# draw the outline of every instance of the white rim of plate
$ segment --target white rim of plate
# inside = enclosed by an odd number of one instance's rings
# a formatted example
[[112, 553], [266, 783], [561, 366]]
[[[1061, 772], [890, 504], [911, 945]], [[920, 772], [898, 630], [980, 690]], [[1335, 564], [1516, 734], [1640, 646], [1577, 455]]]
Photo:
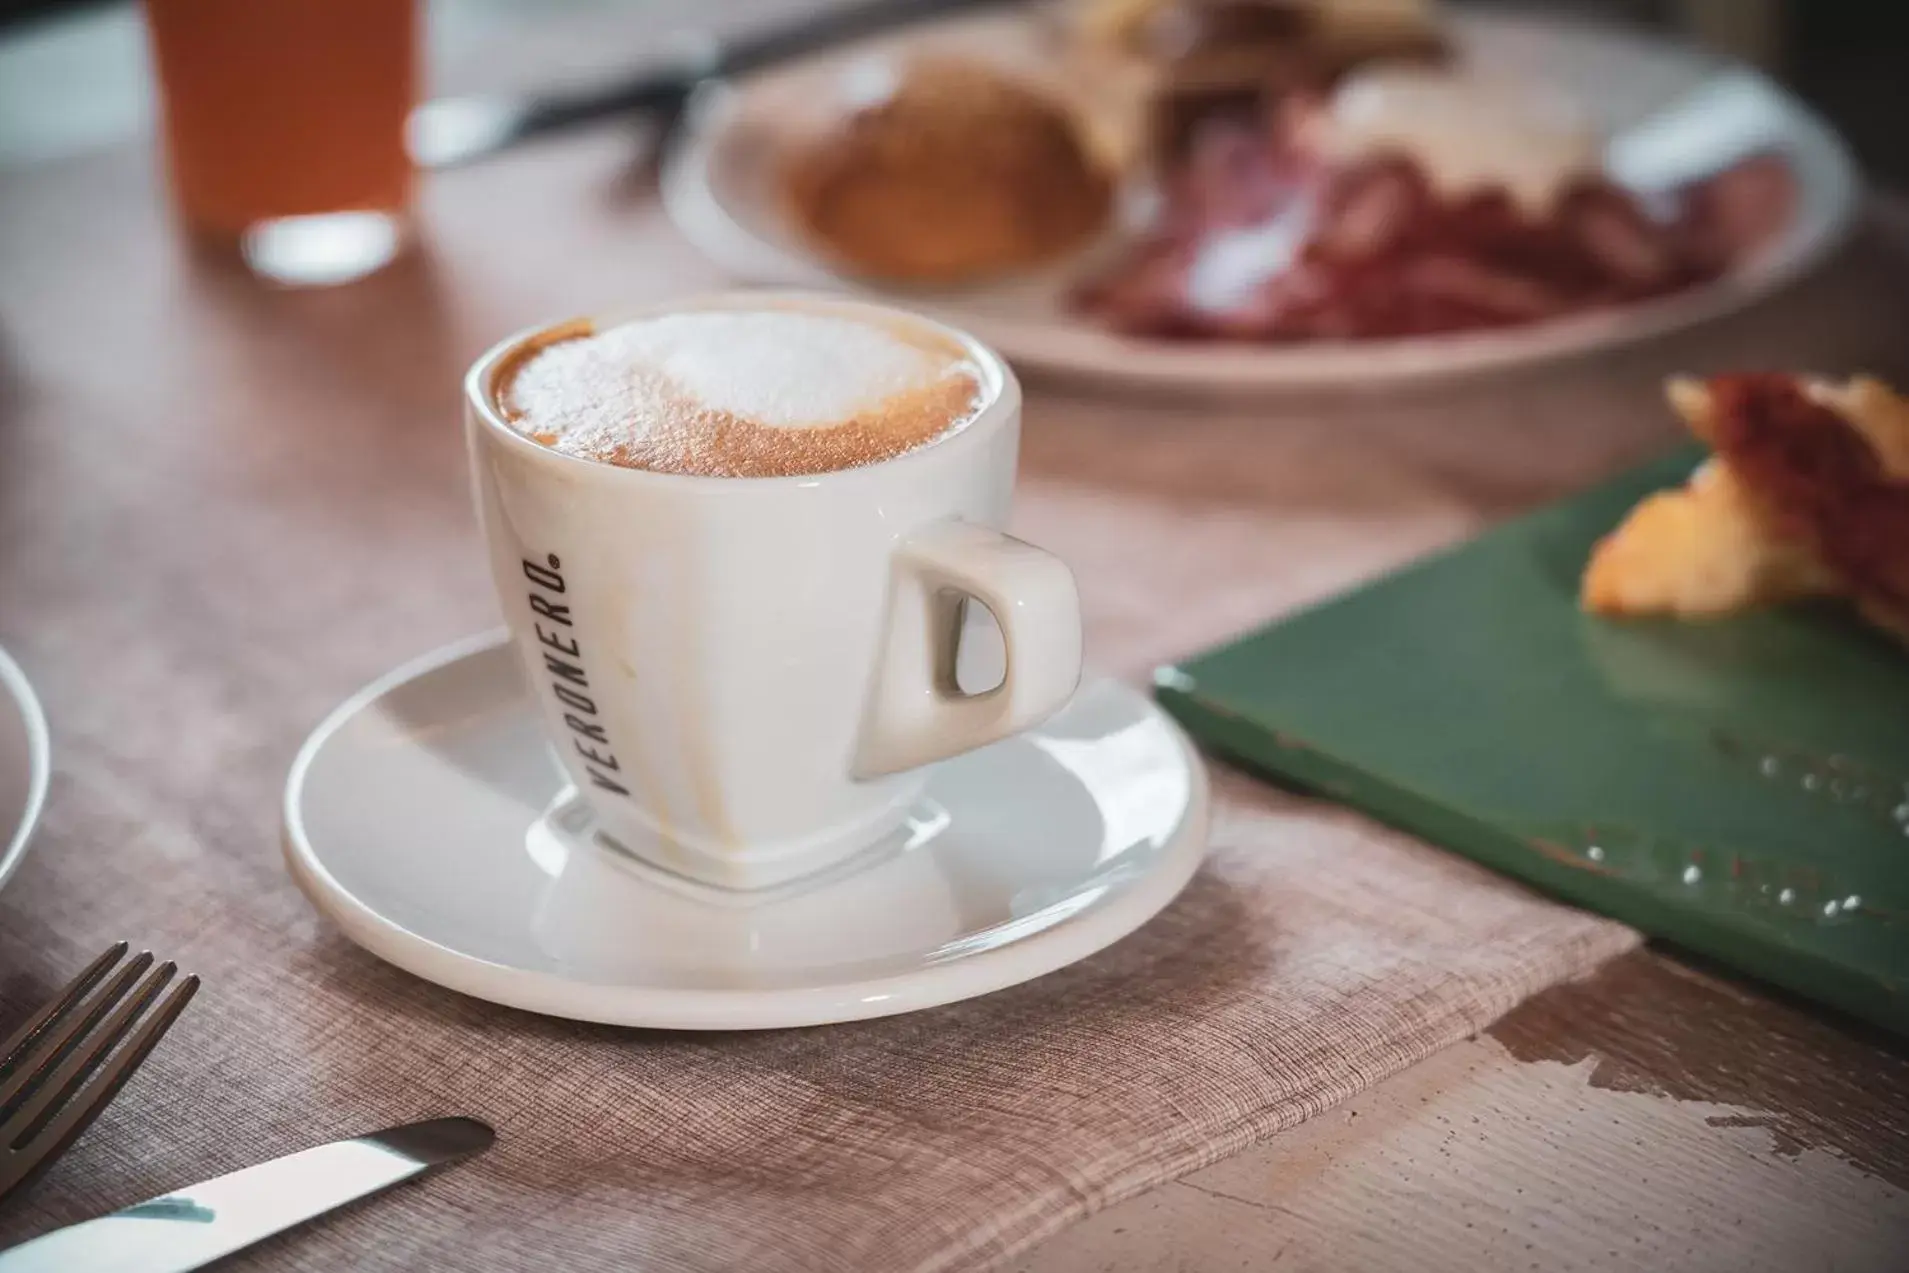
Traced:
[[[1777, 84], [1768, 87], [1790, 106], [1789, 123], [1805, 144], [1785, 151], [1798, 166], [1799, 187], [1815, 211], [1771, 257], [1711, 282], [1653, 300], [1506, 329], [1394, 340], [1279, 344], [1140, 340], [1111, 333], [1087, 320], [1025, 319], [988, 311], [986, 287], [971, 292], [979, 307], [956, 295], [883, 289], [836, 273], [813, 259], [765, 240], [738, 219], [716, 194], [709, 175], [716, 149], [749, 90], [746, 80], [737, 86], [713, 85], [698, 97], [660, 164], [660, 191], [665, 210], [680, 232], [711, 260], [746, 283], [831, 290], [916, 310], [938, 321], [973, 331], [1023, 371], [1041, 371], [1084, 380], [1175, 388], [1359, 392], [1395, 388], [1402, 382], [1448, 381], [1610, 352], [1716, 320], [1775, 294], [1818, 267], [1845, 242], [1856, 220], [1861, 184], [1854, 161], [1840, 137], [1815, 112]], [[1549, 23], [1563, 30], [1577, 26], [1608, 38], [1661, 43], [1622, 29], [1565, 18]], [[958, 18], [922, 26], [923, 34], [964, 21]]]
[[4, 884], [20, 863], [43, 810], [50, 782], [50, 733], [43, 707], [21, 667], [4, 648], [0, 648], [0, 687], [17, 705], [26, 734], [28, 770], [27, 796], [20, 820], [0, 853], [0, 887]]
[[[321, 751], [351, 719], [393, 690], [453, 663], [509, 645], [507, 633], [494, 631], [471, 636], [409, 661], [355, 692], [324, 718], [302, 745], [288, 774], [283, 803], [283, 850], [289, 870], [308, 899], [355, 943], [387, 962], [428, 981], [479, 999], [548, 1016], [626, 1027], [687, 1030], [759, 1030], [831, 1024], [895, 1015], [978, 997], [1057, 971], [1101, 951], [1148, 922], [1180, 894], [1205, 858], [1210, 824], [1210, 781], [1204, 765], [1182, 729], [1165, 714], [1191, 775], [1187, 813], [1160, 867], [1107, 902], [1060, 921], [1028, 938], [904, 974], [825, 986], [772, 990], [690, 990], [579, 981], [552, 973], [499, 964], [451, 949], [385, 918], [335, 880], [312, 845], [301, 814], [307, 773]], [[1129, 687], [1156, 713], [1161, 709]]]

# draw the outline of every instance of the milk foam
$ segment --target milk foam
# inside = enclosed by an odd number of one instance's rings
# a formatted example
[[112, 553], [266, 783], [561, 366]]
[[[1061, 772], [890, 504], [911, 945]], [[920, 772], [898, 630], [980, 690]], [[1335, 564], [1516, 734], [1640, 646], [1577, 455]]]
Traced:
[[925, 331], [917, 339], [882, 325], [818, 312], [709, 310], [659, 316], [549, 344], [523, 360], [500, 387], [499, 403], [516, 429], [558, 450], [625, 466], [720, 476], [770, 476], [828, 471], [882, 460], [935, 440], [975, 415], [983, 398], [980, 377], [963, 350]]

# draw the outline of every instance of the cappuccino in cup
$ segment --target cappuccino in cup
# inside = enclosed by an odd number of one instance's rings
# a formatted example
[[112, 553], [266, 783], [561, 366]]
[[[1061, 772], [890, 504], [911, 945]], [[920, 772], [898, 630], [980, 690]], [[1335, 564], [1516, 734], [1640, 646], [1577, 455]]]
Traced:
[[[917, 809], [927, 765], [1035, 725], [1070, 698], [1081, 671], [1080, 615], [1072, 575], [1056, 557], [1003, 533], [1019, 450], [1020, 390], [1004, 361], [971, 336], [896, 310], [827, 297], [738, 293], [527, 332], [503, 342], [478, 361], [466, 381], [466, 417], [476, 494], [499, 598], [552, 747], [588, 812], [591, 834], [615, 850], [701, 883], [742, 890], [782, 885], [898, 840]], [[962, 613], [969, 600], [984, 603], [1000, 625], [1007, 671], [991, 690], [967, 694], [953, 676]]]
[[668, 314], [596, 329], [559, 333], [548, 343], [527, 348], [502, 374], [497, 400], [507, 421], [526, 436], [563, 453], [628, 468], [711, 477], [748, 478], [818, 474], [876, 463], [936, 442], [974, 419], [986, 404], [983, 376], [962, 345], [920, 325], [790, 310], [711, 310]]

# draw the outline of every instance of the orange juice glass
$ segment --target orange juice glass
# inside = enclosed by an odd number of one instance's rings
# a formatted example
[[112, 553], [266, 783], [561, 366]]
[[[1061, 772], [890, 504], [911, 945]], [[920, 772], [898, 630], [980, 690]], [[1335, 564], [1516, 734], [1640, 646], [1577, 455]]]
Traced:
[[145, 0], [144, 11], [161, 93], [164, 143], [175, 205], [182, 224], [199, 240], [236, 247], [257, 272], [282, 282], [309, 284], [340, 282], [371, 272], [397, 255], [405, 238], [413, 174], [405, 146], [405, 122], [417, 96], [418, 18], [416, 0]]

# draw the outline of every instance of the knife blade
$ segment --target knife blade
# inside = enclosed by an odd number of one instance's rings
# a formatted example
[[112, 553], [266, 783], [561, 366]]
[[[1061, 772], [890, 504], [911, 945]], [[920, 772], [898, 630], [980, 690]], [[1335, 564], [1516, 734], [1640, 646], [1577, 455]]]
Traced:
[[365, 1196], [482, 1152], [494, 1142], [490, 1126], [470, 1118], [444, 1118], [399, 1126], [368, 1135], [321, 1145], [221, 1176], [104, 1216], [60, 1229], [0, 1253], [0, 1273], [185, 1273]]
[[678, 38], [662, 66], [621, 81], [572, 91], [527, 96], [481, 95], [443, 98], [418, 106], [407, 124], [407, 144], [413, 160], [423, 168], [447, 168], [479, 159], [535, 137], [616, 115], [674, 115], [700, 83], [761, 68], [811, 52], [952, 11], [1017, 2], [1013, 0], [866, 0], [807, 14], [794, 22], [723, 40], [701, 33]]
[[1605, 149], [1605, 170], [1616, 183], [1641, 195], [1670, 191], [1711, 176], [1759, 152], [1773, 149], [1782, 139], [1792, 108], [1785, 104], [1781, 92], [1761, 75], [1739, 69], [1714, 73], [1675, 100], [1610, 136]]

